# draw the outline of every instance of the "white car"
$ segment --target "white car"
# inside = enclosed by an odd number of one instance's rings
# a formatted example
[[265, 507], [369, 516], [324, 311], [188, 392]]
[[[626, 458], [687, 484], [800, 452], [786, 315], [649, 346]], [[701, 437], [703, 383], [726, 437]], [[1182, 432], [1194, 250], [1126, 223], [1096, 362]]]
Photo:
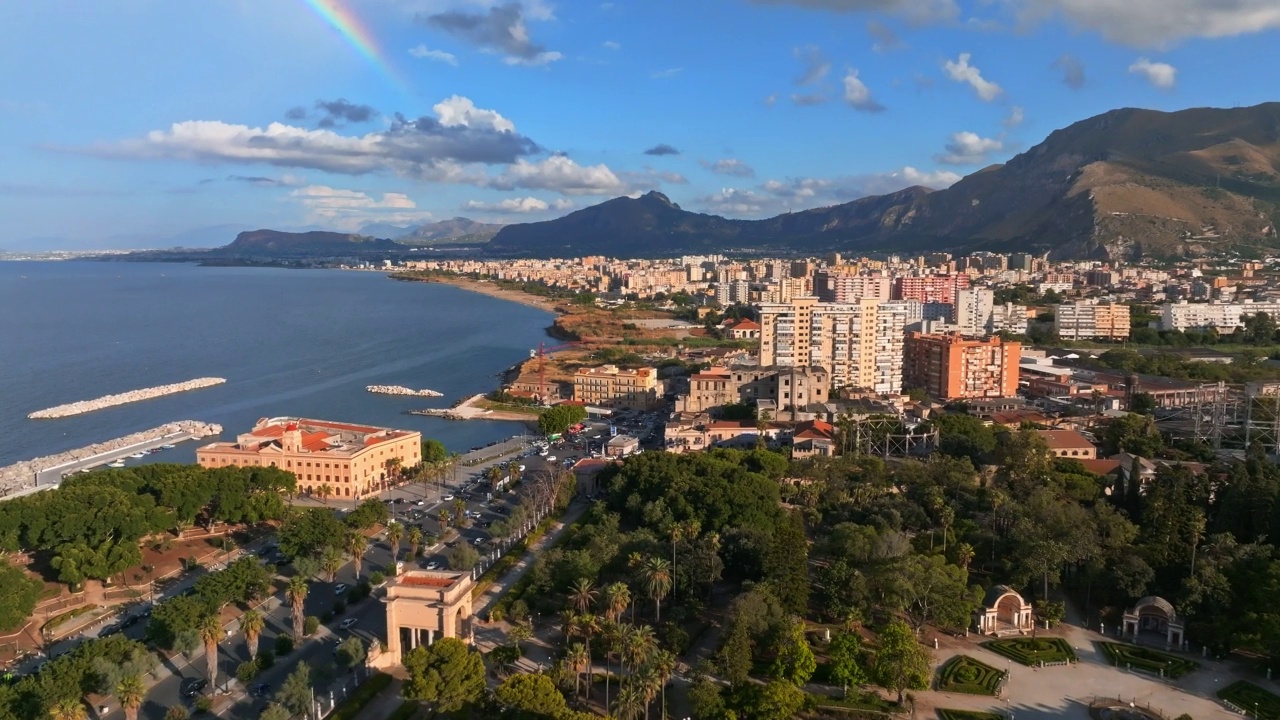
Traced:
[[426, 566], [426, 570], [434, 570], [438, 569], [439, 565], [438, 563], [433, 561], [434, 562], [429, 562]]
[[557, 457], [553, 455], [550, 455], [545, 458], [546, 462], [553, 462], [557, 461]]
[[420, 499], [415, 502], [416, 507], [417, 506], [423, 506], [425, 505], [425, 501]]
[[339, 626], [341, 630], [349, 630], [356, 625], [358, 618], [347, 618], [341, 622]]
[[450, 494], [442, 497], [442, 501], [443, 501], [447, 502], [452, 501], [455, 499], [454, 495]]
[[336, 595], [341, 595], [345, 593], [348, 587], [345, 583], [341, 583], [336, 586], [334, 590]]
[[474, 541], [475, 546], [476, 545], [481, 545], [485, 542], [485, 538], [481, 537], [477, 537]]

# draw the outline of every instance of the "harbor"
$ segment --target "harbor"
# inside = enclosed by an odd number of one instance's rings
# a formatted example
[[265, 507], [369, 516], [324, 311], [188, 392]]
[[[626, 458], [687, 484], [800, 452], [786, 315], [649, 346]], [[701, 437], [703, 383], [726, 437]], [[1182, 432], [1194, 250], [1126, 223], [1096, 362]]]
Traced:
[[152, 451], [169, 449], [181, 442], [221, 434], [221, 425], [194, 421], [178, 421], [122, 437], [73, 450], [20, 462], [0, 469], [0, 497], [11, 497], [56, 486], [64, 478], [81, 470], [103, 468], [110, 464], [125, 461], [135, 455]]

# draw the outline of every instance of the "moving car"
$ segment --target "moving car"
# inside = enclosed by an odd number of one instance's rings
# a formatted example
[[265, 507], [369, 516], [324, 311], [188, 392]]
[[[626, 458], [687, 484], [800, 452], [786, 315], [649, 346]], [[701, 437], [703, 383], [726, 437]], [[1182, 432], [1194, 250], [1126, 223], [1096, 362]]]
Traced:
[[341, 595], [345, 593], [348, 587], [345, 583], [339, 583], [335, 588], [335, 595]]
[[342, 621], [339, 626], [341, 630], [349, 630], [356, 625], [359, 619], [352, 617], [354, 618], [348, 618]]
[[182, 682], [180, 690], [181, 694], [184, 698], [193, 698], [200, 694], [202, 690], [206, 687], [208, 683], [207, 679], [201, 678], [188, 678]]

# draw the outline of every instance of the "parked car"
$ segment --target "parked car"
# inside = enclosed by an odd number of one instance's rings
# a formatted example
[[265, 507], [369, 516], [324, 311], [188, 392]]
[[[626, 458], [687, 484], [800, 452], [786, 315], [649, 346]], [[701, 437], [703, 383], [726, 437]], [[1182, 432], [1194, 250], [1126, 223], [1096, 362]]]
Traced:
[[206, 687], [208, 683], [207, 679], [201, 678], [189, 678], [183, 681], [180, 689], [181, 693], [184, 698], [193, 698], [200, 694], [202, 690]]
[[339, 583], [335, 588], [335, 595], [341, 595], [345, 593], [348, 587], [345, 583]]
[[271, 685], [264, 683], [257, 683], [250, 688], [250, 696], [257, 698], [267, 698], [271, 693]]
[[356, 625], [358, 619], [353, 617], [352, 618], [348, 618], [342, 621], [339, 626], [341, 630], [349, 630]]
[[447, 502], [453, 501], [455, 499], [454, 495], [450, 494], [449, 494], [442, 497], [442, 501]]
[[439, 566], [438, 562], [433, 561], [426, 564], [426, 570], [436, 570]]

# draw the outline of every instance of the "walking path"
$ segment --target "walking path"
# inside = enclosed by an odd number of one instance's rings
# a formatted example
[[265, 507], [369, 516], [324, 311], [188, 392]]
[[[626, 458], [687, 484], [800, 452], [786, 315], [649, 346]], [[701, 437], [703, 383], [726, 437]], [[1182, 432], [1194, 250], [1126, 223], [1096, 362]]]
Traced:
[[588, 502], [578, 501], [571, 505], [555, 526], [549, 529], [533, 546], [528, 548], [514, 567], [499, 578], [478, 598], [473, 601], [473, 614], [477, 616], [486, 616], [489, 609], [508, 589], [522, 578], [531, 568], [538, 554], [559, 540], [567, 528], [584, 515], [590, 507]]

